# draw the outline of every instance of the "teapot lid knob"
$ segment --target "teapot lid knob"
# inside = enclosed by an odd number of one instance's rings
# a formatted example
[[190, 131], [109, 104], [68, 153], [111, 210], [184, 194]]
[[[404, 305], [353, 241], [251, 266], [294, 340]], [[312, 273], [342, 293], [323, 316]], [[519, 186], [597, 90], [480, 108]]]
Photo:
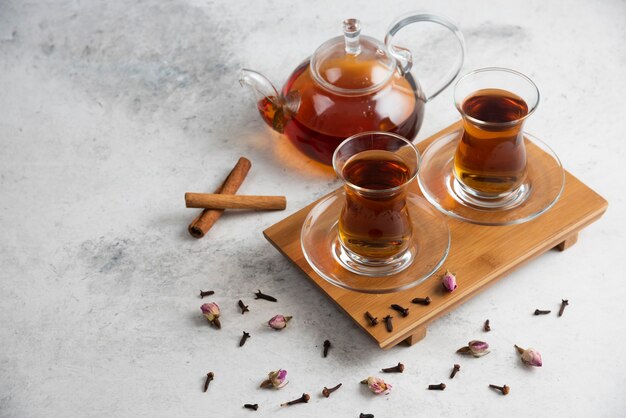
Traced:
[[345, 50], [347, 54], [353, 55], [357, 55], [361, 53], [361, 48], [359, 39], [361, 28], [360, 21], [354, 18], [350, 18], [343, 21], [343, 28], [345, 44]]
[[383, 86], [390, 80], [396, 69], [396, 59], [390, 55], [382, 42], [361, 33], [361, 23], [357, 18], [343, 20], [343, 35], [332, 38], [321, 45], [311, 57], [310, 66], [311, 74], [315, 82], [331, 92], [345, 96], [369, 94]]

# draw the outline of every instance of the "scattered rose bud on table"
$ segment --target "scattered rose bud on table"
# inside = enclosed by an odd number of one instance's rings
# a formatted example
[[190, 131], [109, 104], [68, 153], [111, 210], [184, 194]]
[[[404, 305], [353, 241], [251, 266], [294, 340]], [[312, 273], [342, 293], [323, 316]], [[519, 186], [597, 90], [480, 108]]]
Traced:
[[279, 389], [284, 387], [288, 382], [286, 381], [287, 371], [280, 368], [279, 370], [268, 373], [268, 378], [260, 384], [260, 388], [272, 388]]
[[292, 316], [289, 316], [277, 315], [273, 317], [268, 321], [268, 325], [272, 328], [276, 330], [281, 330], [285, 328], [286, 328], [287, 324], [292, 318]]
[[220, 310], [219, 306], [215, 303], [206, 303], [201, 306], [201, 310], [206, 319], [216, 327], [216, 328], [221, 329], [221, 325], [219, 319], [220, 314]]
[[392, 388], [391, 384], [385, 382], [383, 378], [371, 376], [361, 382], [361, 384], [367, 384], [368, 388], [376, 395], [384, 394], [388, 394]]
[[454, 274], [447, 270], [446, 271], [442, 279], [442, 284], [445, 290], [449, 292], [453, 292], [457, 287], [457, 285], [456, 278]]
[[521, 359], [524, 364], [531, 366], [538, 367], [542, 367], [542, 358], [539, 352], [532, 348], [524, 349], [516, 345], [514, 346], [521, 355]]
[[468, 343], [468, 346], [462, 347], [457, 350], [457, 353], [464, 354], [470, 354], [476, 357], [480, 357], [485, 355], [491, 352], [488, 350], [489, 346], [488, 343], [481, 341], [473, 340]]

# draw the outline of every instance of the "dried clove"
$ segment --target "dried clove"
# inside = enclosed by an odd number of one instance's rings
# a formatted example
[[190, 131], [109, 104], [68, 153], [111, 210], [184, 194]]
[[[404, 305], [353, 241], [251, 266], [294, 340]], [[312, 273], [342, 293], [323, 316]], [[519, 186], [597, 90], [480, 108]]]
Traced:
[[383, 318], [385, 322], [388, 333], [393, 331], [392, 316], [388, 315], [387, 316]]
[[458, 364], [454, 364], [453, 369], [450, 375], [450, 379], [453, 379], [457, 373], [460, 369], [460, 365]]
[[359, 418], [375, 418], [373, 414], [365, 413], [360, 413]]
[[329, 349], [331, 346], [331, 344], [329, 340], [325, 340], [323, 344], [323, 357], [326, 358], [328, 354]]
[[239, 300], [238, 302], [238, 306], [239, 306], [241, 310], [241, 311], [242, 316], [245, 312], [249, 312], [248, 305], [245, 305], [242, 300]]
[[509, 394], [510, 390], [510, 387], [506, 385], [504, 385], [501, 387], [496, 385], [490, 384], [489, 387], [495, 389], [499, 391], [504, 395], [505, 395]]
[[537, 309], [534, 311], [534, 315], [545, 315], [551, 313], [551, 310], [543, 310]]
[[401, 373], [404, 371], [405, 367], [402, 363], [399, 362], [396, 366], [391, 367], [382, 369], [382, 372], [389, 373]]
[[248, 332], [244, 331], [243, 332], [243, 336], [241, 338], [239, 345], [239, 347], [242, 347], [245, 343], [248, 338], [250, 338], [250, 334]]
[[331, 395], [330, 394], [338, 389], [342, 386], [342, 383], [339, 383], [339, 384], [331, 388], [328, 388], [324, 387], [324, 389], [322, 391], [322, 395], [327, 398]]
[[269, 295], [263, 294], [259, 289], [258, 292], [255, 292], [255, 299], [261, 299], [273, 302], [277, 302], [277, 299], [274, 297]]
[[432, 302], [431, 301], [430, 297], [427, 296], [426, 298], [420, 298], [418, 297], [413, 299], [412, 302], [413, 303], [415, 304], [428, 305]]
[[378, 318], [373, 316], [369, 311], [366, 311], [365, 315], [370, 322], [371, 325], [373, 326], [378, 324]]
[[443, 383], [439, 383], [441, 384], [433, 384], [428, 386], [428, 390], [439, 390], [443, 391], [446, 387], [447, 386]]
[[258, 404], [244, 404], [244, 408], [256, 411], [257, 409], [258, 411]]
[[408, 316], [409, 312], [409, 308], [405, 308], [397, 304], [393, 304], [392, 303], [391, 308], [397, 311], [402, 314], [403, 318], [404, 317]]
[[308, 403], [308, 402], [310, 399], [310, 395], [305, 393], [303, 393], [301, 397], [297, 399], [284, 403], [280, 405], [281, 407], [288, 406], [300, 403]]
[[207, 376], [205, 381], [204, 388], [203, 392], [207, 392], [210, 383], [214, 378], [214, 374], [213, 372], [209, 372], [206, 376]]
[[487, 319], [484, 324], [484, 326], [483, 328], [485, 332], [490, 332], [491, 330], [490, 324], [490, 320], [488, 319]]
[[203, 298], [206, 296], [210, 296], [214, 294], [216, 292], [209, 290], [211, 291], [204, 291], [200, 290], [200, 297]]
[[568, 300], [562, 299], [562, 303], [558, 314], [559, 317], [562, 316], [564, 311], [565, 307], [569, 305], [569, 304]]

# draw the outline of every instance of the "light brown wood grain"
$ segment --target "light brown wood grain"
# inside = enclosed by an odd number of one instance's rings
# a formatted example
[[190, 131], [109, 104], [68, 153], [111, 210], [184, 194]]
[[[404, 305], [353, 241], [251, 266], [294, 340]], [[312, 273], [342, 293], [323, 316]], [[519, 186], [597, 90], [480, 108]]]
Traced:
[[[311, 204], [264, 231], [264, 235], [279, 251], [293, 262], [335, 303], [383, 348], [389, 348], [403, 341], [413, 344], [425, 336], [428, 324], [456, 308], [461, 304], [522, 265], [555, 247], [566, 248], [575, 241], [578, 232], [602, 216], [608, 205], [604, 199], [566, 171], [564, 192], [555, 206], [537, 218], [522, 224], [506, 226], [484, 226], [467, 223], [448, 217], [451, 234], [451, 246], [449, 255], [440, 272], [414, 288], [395, 293], [374, 295], [351, 291], [334, 286], [316, 274], [304, 258], [300, 244], [300, 233], [305, 217], [317, 202]], [[458, 287], [454, 293], [443, 292], [439, 277], [446, 269], [456, 272]], [[365, 316], [365, 311], [369, 311], [380, 319], [389, 314], [394, 316], [394, 329], [392, 333], [387, 332], [384, 325], [371, 326]], [[434, 138], [454, 131], [460, 126], [458, 122], [418, 144], [418, 149], [422, 152]], [[393, 303], [411, 307], [410, 315], [403, 318], [388, 307]], [[411, 304], [412, 298], [430, 296], [432, 302], [426, 306]], [[531, 147], [528, 158], [549, 158], [536, 147]], [[411, 186], [414, 192], [421, 194], [416, 183]]]

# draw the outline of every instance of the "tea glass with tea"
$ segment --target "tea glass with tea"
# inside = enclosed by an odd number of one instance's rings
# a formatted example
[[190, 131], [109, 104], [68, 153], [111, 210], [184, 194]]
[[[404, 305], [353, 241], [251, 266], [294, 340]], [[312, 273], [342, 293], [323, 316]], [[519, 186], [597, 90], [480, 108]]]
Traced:
[[416, 148], [406, 139], [396, 134], [380, 132], [365, 132], [351, 137], [340, 144], [333, 155], [333, 166], [339, 178], [344, 182], [345, 202], [339, 216], [338, 225], [339, 245], [336, 254], [337, 259], [348, 269], [358, 274], [373, 275], [387, 275], [396, 273], [407, 267], [414, 257], [410, 250], [410, 245], [413, 235], [413, 228], [407, 201], [408, 186], [415, 179], [418, 172], [420, 157]]
[[463, 132], [454, 157], [454, 186], [456, 194], [463, 200], [475, 206], [493, 209], [505, 209], [520, 205], [528, 196], [530, 189], [525, 181], [527, 173], [527, 156], [523, 129], [525, 121], [537, 108], [539, 101], [539, 92], [537, 86], [526, 76], [516, 71], [502, 68], [485, 68], [468, 73], [457, 82], [454, 93], [455, 104], [462, 117]]

